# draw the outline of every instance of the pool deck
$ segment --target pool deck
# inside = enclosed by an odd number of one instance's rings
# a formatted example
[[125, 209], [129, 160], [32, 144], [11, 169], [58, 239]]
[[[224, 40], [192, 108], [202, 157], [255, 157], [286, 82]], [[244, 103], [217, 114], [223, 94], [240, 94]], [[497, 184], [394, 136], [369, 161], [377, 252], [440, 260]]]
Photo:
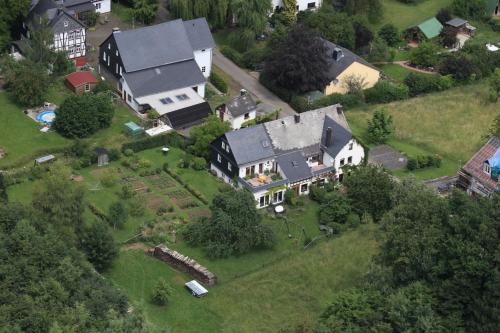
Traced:
[[45, 123], [39, 121], [37, 118], [39, 114], [45, 111], [51, 111], [55, 110], [57, 106], [54, 104], [50, 104], [50, 107], [48, 107], [44, 106], [30, 109], [27, 109], [24, 111], [26, 115], [36, 122], [40, 124], [45, 125]]

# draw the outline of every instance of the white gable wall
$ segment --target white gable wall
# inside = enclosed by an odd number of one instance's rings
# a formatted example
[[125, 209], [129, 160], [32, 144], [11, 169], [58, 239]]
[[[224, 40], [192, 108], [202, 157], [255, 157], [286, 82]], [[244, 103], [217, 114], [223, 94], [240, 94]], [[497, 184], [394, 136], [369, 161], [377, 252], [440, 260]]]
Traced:
[[85, 45], [86, 33], [85, 28], [69, 31], [62, 33], [58, 33], [54, 34], [54, 40], [53, 49], [56, 51], [66, 51], [69, 59], [80, 57], [86, 55], [86, 49]]
[[203, 50], [198, 50], [194, 51], [194, 58], [200, 69], [205, 78], [209, 78], [211, 72], [212, 58], [212, 49], [207, 49]]
[[[337, 175], [342, 173], [341, 160], [344, 159], [344, 165], [359, 165], [362, 161], [364, 157], [364, 150], [362, 146], [358, 143], [357, 143], [355, 139], [351, 139], [349, 143], [341, 149], [341, 151], [335, 156], [331, 156], [326, 152], [324, 153], [323, 158], [323, 163], [327, 166], [334, 166], [336, 170]], [[349, 157], [352, 157], [352, 162], [348, 164]], [[349, 148], [352, 143], [352, 149]]]
[[111, 12], [111, 0], [93, 0], [92, 3], [96, 8], [96, 12], [103, 14]]

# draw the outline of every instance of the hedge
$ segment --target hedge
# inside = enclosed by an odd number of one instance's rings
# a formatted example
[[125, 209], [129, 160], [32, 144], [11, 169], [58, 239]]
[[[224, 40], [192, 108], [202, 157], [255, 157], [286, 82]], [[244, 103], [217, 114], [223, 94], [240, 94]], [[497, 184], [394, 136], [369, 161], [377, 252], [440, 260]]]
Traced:
[[144, 150], [167, 145], [174, 147], [182, 147], [184, 144], [186, 139], [182, 137], [175, 132], [172, 132], [167, 134], [158, 136], [150, 137], [123, 144], [121, 149], [123, 153], [124, 152], [130, 149], [134, 152], [139, 152]]
[[221, 76], [216, 73], [217, 72], [212, 71], [210, 75], [210, 81], [219, 91], [223, 93], [227, 93], [228, 91], [228, 86], [227, 84]]
[[340, 104], [346, 108], [353, 107], [362, 104], [362, 100], [358, 96], [350, 94], [343, 95], [343, 94], [336, 93], [329, 95], [325, 96], [313, 102], [311, 109], [315, 109], [325, 107], [336, 104]]
[[432, 75], [428, 74], [423, 74], [409, 73], [404, 80], [404, 83], [409, 87], [409, 94], [413, 97], [422, 94], [440, 91], [446, 90], [450, 88], [455, 84], [451, 76]]
[[418, 158], [409, 158], [407, 162], [407, 169], [411, 171], [418, 169], [420, 169], [430, 167], [434, 167], [439, 168], [441, 167], [442, 159], [439, 155], [420, 155], [416, 157]]
[[388, 103], [394, 101], [407, 99], [409, 96], [409, 88], [405, 85], [396, 85], [389, 83], [391, 82], [381, 80], [375, 84], [372, 88], [367, 89], [364, 91], [365, 99], [366, 103]]
[[239, 52], [228, 46], [222, 46], [220, 50], [222, 54], [228, 58], [233, 62], [240, 67], [245, 67], [244, 64], [242, 55]]

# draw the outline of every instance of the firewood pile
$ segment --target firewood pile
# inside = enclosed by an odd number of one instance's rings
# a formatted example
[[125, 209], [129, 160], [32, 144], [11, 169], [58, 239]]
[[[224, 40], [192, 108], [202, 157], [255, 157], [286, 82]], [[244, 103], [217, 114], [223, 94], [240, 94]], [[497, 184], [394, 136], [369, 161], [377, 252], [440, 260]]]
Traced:
[[161, 244], [154, 248], [151, 254], [158, 259], [168, 263], [175, 268], [186, 273], [191, 275], [196, 279], [210, 286], [214, 285], [216, 281], [216, 276], [212, 273], [206, 268], [193, 259], [189, 258], [174, 250], [170, 249], [166, 246]]

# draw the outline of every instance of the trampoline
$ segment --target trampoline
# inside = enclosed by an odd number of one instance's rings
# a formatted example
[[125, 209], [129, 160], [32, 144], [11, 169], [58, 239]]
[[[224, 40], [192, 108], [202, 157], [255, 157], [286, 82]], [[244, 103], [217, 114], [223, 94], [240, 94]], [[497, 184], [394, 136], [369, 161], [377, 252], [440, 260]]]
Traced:
[[53, 109], [48, 109], [38, 114], [37, 118], [37, 122], [38, 121], [45, 124], [50, 124], [54, 121], [55, 117], [55, 113]]

